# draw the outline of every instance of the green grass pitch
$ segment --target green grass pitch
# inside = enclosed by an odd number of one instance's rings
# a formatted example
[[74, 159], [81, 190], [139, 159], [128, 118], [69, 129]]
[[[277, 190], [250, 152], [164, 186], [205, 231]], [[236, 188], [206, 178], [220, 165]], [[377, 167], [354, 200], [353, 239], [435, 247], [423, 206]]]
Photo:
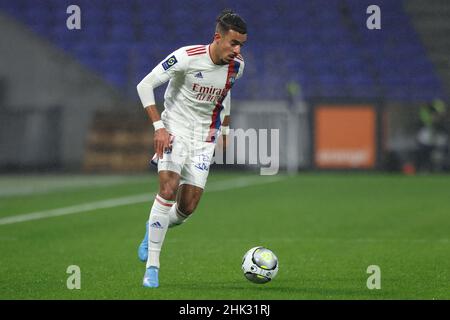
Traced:
[[[155, 175], [123, 177], [81, 176], [0, 176], [0, 220], [8, 217], [148, 193], [148, 201], [97, 209], [61, 216], [0, 225], [0, 299], [450, 299], [450, 176], [419, 176], [381, 175], [358, 173], [305, 173], [294, 176], [261, 177], [255, 174], [212, 172], [207, 185], [207, 190], [195, 214], [183, 225], [168, 231], [161, 258], [160, 287], [156, 289], [142, 288], [142, 279], [145, 267], [137, 258], [137, 247], [143, 236], [154, 192], [157, 184]], [[272, 282], [262, 285], [254, 284], [245, 279], [240, 268], [243, 254], [250, 248], [258, 245], [267, 246], [279, 256], [279, 273]], [[81, 268], [81, 290], [69, 290], [65, 284], [69, 275], [66, 271], [71, 264]], [[366, 285], [369, 265], [378, 265], [381, 271], [381, 289], [369, 290]]]

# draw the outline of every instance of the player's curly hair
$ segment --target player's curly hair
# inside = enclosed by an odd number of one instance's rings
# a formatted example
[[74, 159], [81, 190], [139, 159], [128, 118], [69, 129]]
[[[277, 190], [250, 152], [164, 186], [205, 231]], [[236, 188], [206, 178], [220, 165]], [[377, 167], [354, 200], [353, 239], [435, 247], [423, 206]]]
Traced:
[[216, 25], [216, 32], [223, 34], [231, 29], [238, 32], [242, 34], [247, 34], [247, 27], [246, 23], [239, 15], [235, 13], [230, 9], [224, 9], [216, 19], [217, 24]]

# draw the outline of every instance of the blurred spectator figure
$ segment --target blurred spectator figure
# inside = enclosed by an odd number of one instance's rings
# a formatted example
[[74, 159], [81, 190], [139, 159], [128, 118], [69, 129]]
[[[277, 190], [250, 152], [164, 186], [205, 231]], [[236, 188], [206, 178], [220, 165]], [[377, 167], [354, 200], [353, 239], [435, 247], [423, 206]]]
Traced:
[[417, 163], [417, 169], [421, 171], [431, 172], [440, 171], [447, 169], [448, 143], [448, 131], [446, 119], [446, 105], [441, 99], [436, 99], [420, 108], [420, 118], [421, 126], [417, 134], [416, 138], [418, 146]]
[[286, 85], [287, 96], [288, 102], [288, 106], [291, 110], [294, 109], [296, 103], [297, 103], [301, 96], [301, 87], [298, 82], [294, 81], [289, 81]]

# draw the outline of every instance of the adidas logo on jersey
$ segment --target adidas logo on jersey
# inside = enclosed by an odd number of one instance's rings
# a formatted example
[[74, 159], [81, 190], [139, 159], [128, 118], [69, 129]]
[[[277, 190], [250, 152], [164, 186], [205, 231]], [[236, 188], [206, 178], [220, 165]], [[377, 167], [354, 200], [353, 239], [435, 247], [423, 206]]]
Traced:
[[153, 225], [152, 223], [150, 227], [162, 229], [163, 227], [158, 220], [157, 222], [154, 222]]
[[201, 72], [198, 72], [197, 75], [196, 73], [194, 77], [199, 78], [203, 78], [203, 76]]

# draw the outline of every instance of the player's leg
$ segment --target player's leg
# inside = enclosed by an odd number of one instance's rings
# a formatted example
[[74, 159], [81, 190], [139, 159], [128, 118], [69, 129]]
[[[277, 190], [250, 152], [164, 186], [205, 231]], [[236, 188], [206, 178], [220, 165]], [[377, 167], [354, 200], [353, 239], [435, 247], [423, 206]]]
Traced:
[[[147, 267], [152, 266], [159, 267], [159, 254], [169, 223], [169, 211], [175, 202], [180, 179], [180, 175], [178, 173], [171, 171], [159, 171], [159, 177], [160, 185], [158, 194], [156, 196], [149, 219], [149, 257], [147, 261]], [[156, 210], [152, 210], [154, 206]]]
[[180, 179], [180, 175], [186, 156], [186, 147], [183, 139], [178, 137], [173, 139], [172, 148], [164, 152], [163, 158], [158, 160], [158, 168], [160, 185], [158, 194], [155, 198], [149, 218], [148, 237], [148, 256], [146, 266], [146, 271], [143, 283], [145, 287], [158, 287], [159, 257], [169, 223], [169, 216], [168, 212], [175, 201]]
[[[155, 157], [152, 160], [152, 164], [157, 166], [159, 175], [159, 197], [165, 200], [168, 204], [172, 204], [172, 201], [175, 196], [179, 181], [179, 177], [186, 153], [184, 145], [183, 139], [171, 137], [172, 144], [171, 149], [165, 151], [162, 160]], [[144, 238], [140, 244], [138, 250], [138, 257], [143, 262], [147, 262], [148, 254], [148, 235], [149, 229], [147, 220], [146, 227], [146, 232]], [[176, 173], [177, 177], [172, 177], [172, 173]], [[171, 173], [165, 173], [167, 172], [173, 172]]]
[[195, 211], [203, 193], [209, 172], [209, 167], [215, 146], [213, 143], [199, 142], [190, 143], [189, 154], [183, 167], [181, 173], [181, 178], [177, 196], [177, 201], [172, 207], [169, 213], [170, 222], [169, 227], [173, 227], [181, 224]]
[[149, 287], [159, 287], [158, 274], [160, 264], [159, 259], [161, 250], [169, 224], [169, 211], [175, 201], [180, 177], [178, 173], [164, 170], [159, 172], [160, 187], [158, 193], [155, 198], [151, 211], [148, 223], [148, 256], [146, 266], [146, 271], [143, 282], [144, 286]]
[[177, 226], [185, 222], [188, 218], [195, 210], [201, 198], [203, 192], [203, 188], [196, 186], [188, 184], [183, 184], [179, 186], [177, 196], [177, 200], [174, 204], [169, 211], [169, 228]]
[[[159, 191], [155, 198], [150, 215], [153, 210], [153, 207], [157, 208], [157, 204], [164, 203], [162, 212], [168, 207], [173, 205], [175, 199], [180, 177], [178, 173], [164, 170], [159, 172], [159, 183], [160, 181]], [[146, 232], [142, 241], [139, 246], [138, 251], [138, 255], [139, 259], [143, 262], [147, 262], [148, 254], [148, 244], [149, 224], [150, 218], [146, 223]]]

